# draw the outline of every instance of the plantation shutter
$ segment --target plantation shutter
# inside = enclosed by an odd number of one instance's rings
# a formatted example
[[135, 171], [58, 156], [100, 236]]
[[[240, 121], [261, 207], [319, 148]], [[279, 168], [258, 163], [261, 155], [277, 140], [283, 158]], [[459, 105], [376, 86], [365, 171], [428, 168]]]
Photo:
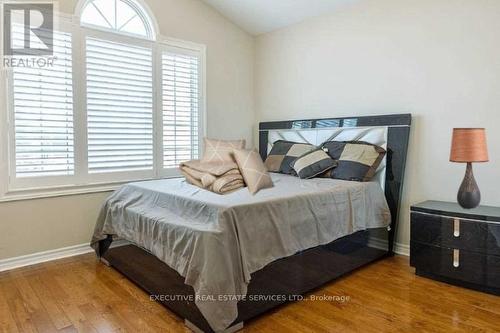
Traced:
[[177, 168], [180, 162], [199, 158], [199, 131], [200, 127], [199, 104], [199, 79], [200, 73], [199, 56], [196, 54], [187, 54], [173, 49], [162, 52], [162, 106], [163, 128], [163, 168]]
[[[54, 31], [54, 55], [56, 59], [51, 66], [40, 67], [36, 66], [19, 66], [13, 67], [13, 95], [14, 117], [15, 147], [15, 178], [74, 175], [74, 140], [73, 107], [72, 70], [72, 39], [70, 33]], [[13, 32], [13, 45], [23, 45], [23, 27], [18, 27]]]
[[153, 128], [152, 53], [151, 49], [132, 45], [112, 42], [105, 40], [88, 37], [86, 41], [88, 145], [88, 163], [89, 173], [95, 173], [142, 170], [153, 170]]

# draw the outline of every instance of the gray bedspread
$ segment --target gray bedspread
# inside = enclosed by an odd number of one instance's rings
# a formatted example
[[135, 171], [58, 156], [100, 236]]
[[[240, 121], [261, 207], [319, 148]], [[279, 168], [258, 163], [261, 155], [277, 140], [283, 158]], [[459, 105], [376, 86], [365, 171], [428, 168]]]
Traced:
[[199, 188], [189, 184], [182, 178], [138, 182], [124, 185], [108, 198], [97, 221], [91, 245], [96, 249], [98, 241], [110, 234], [129, 241], [149, 251], [184, 277], [185, 283], [194, 287], [196, 304], [215, 332], [226, 328], [237, 318], [237, 299], [227, 295], [246, 295], [250, 274], [278, 259], [293, 255], [299, 251], [331, 242], [339, 238], [360, 230], [389, 226], [390, 214], [383, 191], [377, 183], [362, 183], [320, 178], [304, 180], [288, 175], [272, 174], [275, 187], [259, 191], [254, 197], [244, 188], [223, 196]]

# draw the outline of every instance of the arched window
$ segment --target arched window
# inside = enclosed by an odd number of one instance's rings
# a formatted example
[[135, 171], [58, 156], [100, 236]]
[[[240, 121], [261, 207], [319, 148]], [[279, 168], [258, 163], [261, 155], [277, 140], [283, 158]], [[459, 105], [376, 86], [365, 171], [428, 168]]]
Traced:
[[132, 0], [86, 0], [82, 7], [80, 20], [82, 25], [99, 28], [112, 31], [118, 33], [143, 37], [150, 39], [155, 39], [155, 31], [152, 19], [143, 6]]

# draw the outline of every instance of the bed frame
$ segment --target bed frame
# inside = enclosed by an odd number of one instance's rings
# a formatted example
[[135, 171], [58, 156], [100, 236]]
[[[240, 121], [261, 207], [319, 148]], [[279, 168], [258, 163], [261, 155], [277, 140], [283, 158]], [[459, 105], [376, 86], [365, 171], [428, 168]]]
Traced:
[[[411, 121], [411, 114], [392, 115], [268, 122], [259, 123], [259, 150], [263, 160], [267, 155], [274, 135], [281, 136], [285, 133], [294, 133], [305, 142], [316, 131], [333, 130], [332, 138], [344, 130], [361, 129], [360, 133], [366, 133], [372, 129], [383, 128], [385, 131], [387, 154], [382, 180], [386, 198], [392, 215], [391, 228], [372, 229], [355, 233], [323, 246], [319, 246], [273, 262], [251, 275], [251, 281], [248, 287], [247, 299], [238, 303], [238, 317], [225, 332], [233, 332], [243, 328], [243, 323], [285, 303], [299, 299], [303, 295], [337, 278], [368, 264], [393, 255], [393, 244], [397, 226]], [[99, 252], [104, 263], [113, 267], [150, 294], [155, 299], [185, 320], [185, 325], [196, 332], [213, 332], [207, 322], [190, 297], [194, 297], [193, 287], [184, 284], [184, 279], [174, 270], [146, 251], [134, 245], [111, 247], [112, 237], [106, 239], [99, 243]], [[281, 295], [281, 298], [269, 298], [273, 295]], [[355, 139], [363, 140], [363, 134]], [[307, 135], [303, 135], [304, 131], [310, 131]], [[175, 295], [183, 295], [183, 297], [172, 297]], [[317, 139], [320, 135], [313, 135]]]

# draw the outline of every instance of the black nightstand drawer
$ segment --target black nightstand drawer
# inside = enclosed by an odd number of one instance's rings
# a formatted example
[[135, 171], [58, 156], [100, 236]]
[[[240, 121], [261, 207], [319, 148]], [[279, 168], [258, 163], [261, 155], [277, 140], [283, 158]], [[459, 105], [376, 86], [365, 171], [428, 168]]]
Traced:
[[496, 288], [500, 288], [500, 256], [488, 256], [487, 261], [487, 266], [485, 267], [485, 271], [487, 278], [487, 282], [485, 283], [489, 286]]
[[430, 272], [436, 275], [477, 284], [486, 284], [485, 268], [488, 260], [487, 256], [476, 253], [463, 250], [458, 250], [457, 256], [455, 256], [454, 249], [444, 248], [419, 243], [411, 241], [411, 260], [410, 264], [418, 270], [426, 272]]
[[411, 212], [411, 240], [417, 242], [432, 245], [458, 249], [492, 255], [500, 255], [500, 223], [480, 222], [459, 218], [455, 218], [427, 213], [415, 212]]

